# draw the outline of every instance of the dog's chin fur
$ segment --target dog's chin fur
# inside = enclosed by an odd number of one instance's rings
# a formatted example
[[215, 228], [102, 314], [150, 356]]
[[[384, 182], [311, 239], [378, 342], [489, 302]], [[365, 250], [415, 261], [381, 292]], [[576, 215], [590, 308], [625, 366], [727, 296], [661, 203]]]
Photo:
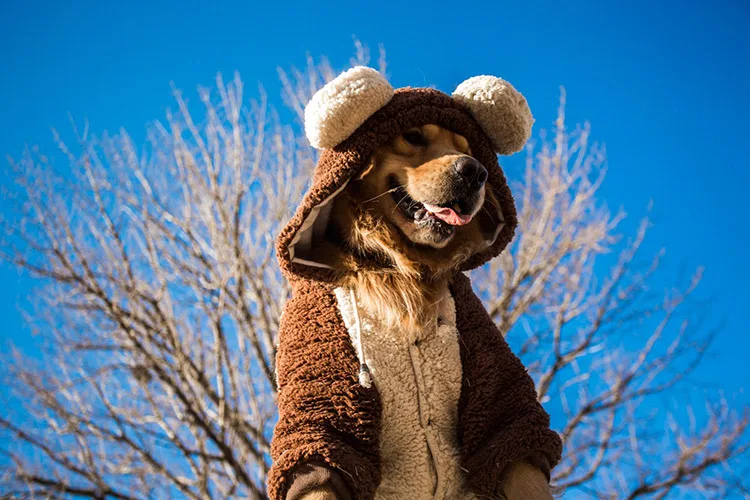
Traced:
[[340, 280], [341, 285], [355, 289], [363, 305], [390, 328], [397, 327], [409, 334], [418, 332], [435, 321], [437, 304], [444, 294], [451, 271], [457, 264], [446, 263], [443, 269], [432, 269], [403, 250], [403, 236], [382, 219], [352, 207], [357, 213], [351, 220], [348, 237], [348, 246], [353, 250], [342, 254], [342, 264], [345, 271]]

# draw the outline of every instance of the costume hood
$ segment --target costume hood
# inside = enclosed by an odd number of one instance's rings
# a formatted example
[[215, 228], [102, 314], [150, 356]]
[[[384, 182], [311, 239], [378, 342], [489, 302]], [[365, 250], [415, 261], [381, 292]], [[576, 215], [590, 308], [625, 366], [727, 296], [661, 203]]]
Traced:
[[512, 239], [517, 223], [516, 209], [506, 178], [498, 163], [497, 154], [509, 155], [520, 150], [529, 138], [533, 119], [525, 98], [504, 80], [491, 76], [473, 77], [460, 84], [451, 96], [431, 88], [403, 88], [394, 90], [384, 77], [372, 68], [354, 67], [335, 78], [316, 93], [305, 110], [305, 132], [312, 146], [323, 150], [313, 176], [312, 183], [293, 217], [286, 225], [277, 240], [277, 253], [281, 268], [287, 278], [291, 280], [302, 278], [326, 282], [332, 282], [338, 274], [325, 259], [331, 253], [325, 239], [334, 199], [369, 161], [376, 148], [411, 128], [427, 124], [436, 124], [467, 138], [473, 156], [485, 166], [488, 172], [487, 189], [491, 189], [499, 204], [499, 213], [494, 209], [481, 210], [484, 218], [480, 223], [488, 244], [485, 250], [470, 257], [460, 268], [464, 271], [480, 266], [500, 253]]

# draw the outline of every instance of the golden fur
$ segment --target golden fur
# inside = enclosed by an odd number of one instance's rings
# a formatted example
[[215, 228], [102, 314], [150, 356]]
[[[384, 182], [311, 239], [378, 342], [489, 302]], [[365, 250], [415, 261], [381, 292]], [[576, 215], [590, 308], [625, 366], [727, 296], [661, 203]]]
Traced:
[[510, 465], [504, 474], [503, 485], [504, 496], [510, 500], [552, 500], [553, 496], [551, 490], [543, 473], [536, 467], [524, 462], [517, 462]]
[[336, 494], [333, 489], [327, 486], [317, 488], [304, 494], [300, 500], [337, 500]]
[[[472, 154], [465, 138], [438, 126], [429, 124], [396, 137], [389, 143], [378, 148], [366, 169], [348, 185], [343, 195], [337, 198], [333, 213], [335, 222], [349, 251], [344, 251], [339, 258], [346, 272], [341, 285], [355, 287], [366, 306], [391, 325], [398, 325], [408, 330], [419, 330], [434, 320], [437, 301], [444, 296], [447, 281], [460, 264], [472, 255], [487, 246], [482, 230], [483, 211], [498, 210], [494, 195], [483, 187], [471, 223], [455, 229], [453, 236], [438, 241], [426, 230], [419, 227], [401, 213], [391, 194], [393, 190], [387, 182], [394, 177], [415, 200], [440, 200], [451, 181], [450, 174], [457, 159]], [[416, 145], [408, 141], [409, 134], [418, 134], [425, 142]]]

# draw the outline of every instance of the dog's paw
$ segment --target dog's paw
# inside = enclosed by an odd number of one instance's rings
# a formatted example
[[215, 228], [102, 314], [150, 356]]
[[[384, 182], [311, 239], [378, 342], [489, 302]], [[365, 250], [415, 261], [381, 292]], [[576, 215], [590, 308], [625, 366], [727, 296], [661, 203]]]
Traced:
[[504, 478], [503, 483], [503, 491], [504, 497], [508, 500], [553, 500], [552, 492], [544, 473], [538, 468], [525, 462], [518, 462], [511, 465]]
[[299, 500], [338, 500], [336, 494], [331, 488], [327, 487], [320, 487], [305, 493], [299, 497]]

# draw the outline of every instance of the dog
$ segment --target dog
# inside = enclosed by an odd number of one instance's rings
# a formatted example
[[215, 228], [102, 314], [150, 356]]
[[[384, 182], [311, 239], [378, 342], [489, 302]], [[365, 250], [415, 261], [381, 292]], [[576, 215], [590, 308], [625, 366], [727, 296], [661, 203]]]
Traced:
[[311, 145], [321, 151], [309, 190], [277, 239], [277, 258], [293, 289], [280, 318], [276, 364], [279, 415], [271, 445], [272, 466], [267, 479], [269, 496], [275, 500], [373, 498], [379, 500], [508, 498], [512, 500], [550, 500], [549, 471], [561, 459], [562, 441], [549, 425], [549, 417], [537, 399], [533, 381], [505, 341], [465, 274], [497, 256], [510, 243], [518, 221], [513, 197], [496, 156], [517, 153], [530, 137], [533, 118], [525, 98], [503, 79], [487, 75], [472, 77], [459, 84], [451, 95], [429, 88], [393, 88], [383, 76], [371, 68], [353, 67], [319, 89], [305, 108], [305, 134]]
[[[366, 309], [392, 327], [397, 327], [407, 335], [421, 331], [434, 321], [436, 309], [448, 294], [448, 280], [465, 260], [488, 245], [482, 224], [495, 224], [499, 209], [494, 193], [485, 186], [488, 175], [486, 168], [474, 157], [467, 141], [463, 136], [434, 124], [428, 124], [408, 130], [377, 148], [367, 166], [336, 200], [333, 211], [334, 223], [332, 227], [343, 251], [338, 257], [344, 270], [340, 285], [355, 289]], [[547, 479], [540, 469], [525, 462], [517, 462], [508, 467], [504, 475], [502, 493], [508, 500], [550, 500], [552, 495]], [[335, 493], [328, 486], [306, 493], [304, 500], [336, 500]]]

